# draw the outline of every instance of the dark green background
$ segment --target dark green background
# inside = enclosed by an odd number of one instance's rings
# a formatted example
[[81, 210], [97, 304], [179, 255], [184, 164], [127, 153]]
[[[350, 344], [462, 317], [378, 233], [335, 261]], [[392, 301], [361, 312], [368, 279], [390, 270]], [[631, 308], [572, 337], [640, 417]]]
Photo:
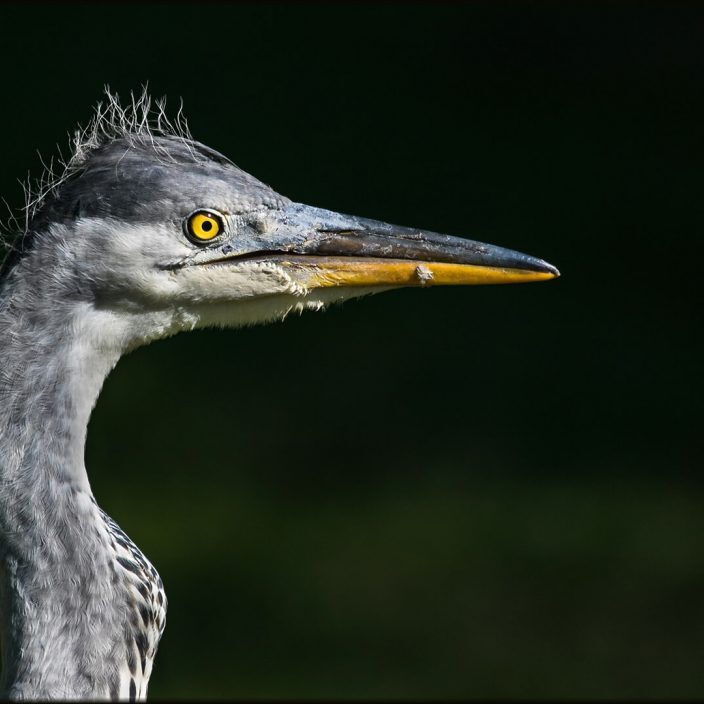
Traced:
[[396, 291], [269, 327], [187, 334], [138, 351], [122, 361], [107, 383], [91, 422], [86, 458], [97, 499], [156, 563], [166, 583], [171, 609], [151, 684], [152, 697], [704, 697], [704, 484], [701, 474], [701, 307], [695, 299], [703, 263], [704, 6], [693, 3], [519, 3], [429, 5], [36, 5], [0, 7], [2, 86], [2, 194], [18, 205], [22, 194], [13, 179], [39, 167], [35, 149], [48, 156], [76, 122], [86, 121], [105, 83], [124, 95], [147, 80], [154, 95], [182, 96], [193, 134], [293, 199], [337, 210], [480, 239], [542, 256], [563, 270], [560, 281], [526, 286]]

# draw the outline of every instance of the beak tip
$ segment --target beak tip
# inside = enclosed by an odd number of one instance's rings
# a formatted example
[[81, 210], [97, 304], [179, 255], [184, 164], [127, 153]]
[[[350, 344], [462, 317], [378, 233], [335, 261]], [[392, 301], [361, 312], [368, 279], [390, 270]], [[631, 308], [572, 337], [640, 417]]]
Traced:
[[544, 262], [545, 268], [548, 273], [552, 274], [553, 278], [559, 278], [561, 275], [559, 270], [554, 266], [546, 262]]
[[538, 273], [547, 275], [546, 279], [558, 278], [561, 275], [559, 270], [551, 264], [541, 259], [531, 257], [527, 257], [528, 261], [526, 263], [528, 264], [527, 269]]

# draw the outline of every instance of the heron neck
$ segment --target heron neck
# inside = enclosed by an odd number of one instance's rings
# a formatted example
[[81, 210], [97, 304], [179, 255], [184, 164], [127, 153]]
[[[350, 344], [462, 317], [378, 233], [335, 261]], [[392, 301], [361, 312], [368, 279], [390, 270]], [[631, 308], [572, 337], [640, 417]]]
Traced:
[[100, 336], [90, 334], [95, 322], [81, 306], [58, 303], [17, 283], [11, 297], [0, 295], [0, 608], [4, 691], [15, 696], [57, 696], [56, 681], [73, 677], [76, 687], [63, 693], [69, 697], [80, 691], [80, 676], [71, 667], [96, 645], [96, 635], [102, 639], [101, 624], [107, 630], [120, 629], [119, 616], [106, 607], [116, 587], [107, 586], [114, 577], [105, 547], [107, 540], [100, 512], [92, 496], [83, 458], [88, 419], [104, 380], [119, 357], [118, 351], [93, 343]]
[[92, 493], [84, 464], [84, 451], [88, 421], [104, 380], [119, 358], [119, 351], [94, 344], [89, 314], [77, 309], [49, 305], [47, 310], [37, 311], [5, 310], [11, 305], [0, 308], [0, 358], [2, 365], [0, 373], [0, 491], [21, 492], [23, 500], [36, 507], [57, 498], [51, 494], [68, 491]]

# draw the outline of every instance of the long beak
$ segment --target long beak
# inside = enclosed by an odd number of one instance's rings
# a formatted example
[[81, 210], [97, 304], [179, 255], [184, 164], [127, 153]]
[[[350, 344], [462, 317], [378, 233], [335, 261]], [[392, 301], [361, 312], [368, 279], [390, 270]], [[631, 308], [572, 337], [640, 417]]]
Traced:
[[305, 235], [305, 239], [286, 243], [280, 250], [271, 252], [271, 256], [297, 276], [309, 288], [341, 286], [405, 286], [464, 285], [514, 283], [548, 280], [559, 276], [559, 271], [545, 261], [507, 249], [474, 241], [336, 213], [299, 204], [294, 204], [285, 210], [280, 222], [280, 232], [290, 234], [293, 228]]
[[503, 248], [470, 240], [337, 213], [294, 203], [286, 208], [271, 215], [264, 233], [258, 233], [236, 248], [226, 259], [232, 262], [238, 259], [273, 261], [286, 268], [293, 277], [306, 288], [349, 287], [503, 284], [548, 280], [559, 276], [558, 270], [543, 260]]

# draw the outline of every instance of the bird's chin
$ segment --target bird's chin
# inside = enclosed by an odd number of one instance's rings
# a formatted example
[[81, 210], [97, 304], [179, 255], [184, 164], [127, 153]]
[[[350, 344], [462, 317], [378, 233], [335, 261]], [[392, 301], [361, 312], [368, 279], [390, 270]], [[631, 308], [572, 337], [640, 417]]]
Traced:
[[194, 307], [198, 320], [196, 327], [224, 327], [237, 328], [284, 320], [289, 315], [293, 313], [301, 314], [307, 311], [320, 311], [334, 304], [388, 290], [394, 286], [345, 287], [339, 286], [330, 288], [321, 288], [299, 293], [279, 293], [227, 302], [222, 301], [206, 304], [200, 304]]
[[179, 307], [194, 315], [197, 322], [189, 327], [240, 327], [281, 320], [291, 313], [301, 313], [305, 311], [319, 311], [332, 304], [386, 290], [403, 284], [346, 285], [342, 282], [324, 284], [322, 269], [318, 263], [309, 262], [297, 263], [288, 258], [273, 256], [264, 258], [242, 258], [222, 259], [211, 263], [185, 267], [169, 275], [175, 290], [170, 290], [170, 301], [179, 300]]

